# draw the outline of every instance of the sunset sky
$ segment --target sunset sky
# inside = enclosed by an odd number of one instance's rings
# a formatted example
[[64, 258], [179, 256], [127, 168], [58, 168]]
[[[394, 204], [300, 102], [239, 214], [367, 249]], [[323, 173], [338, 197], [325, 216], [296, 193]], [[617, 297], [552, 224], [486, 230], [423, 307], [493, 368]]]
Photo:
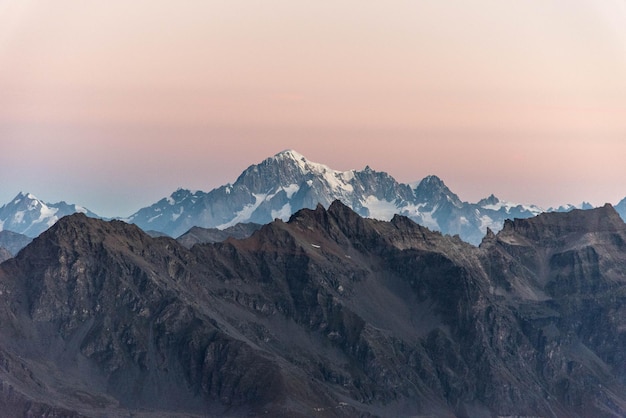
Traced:
[[370, 166], [405, 182], [412, 182], [436, 173], [462, 200], [475, 201], [492, 193], [505, 200], [549, 206], [587, 201], [597, 205], [626, 198], [626, 0], [408, 0], [404, 1], [204, 0], [164, 1], [0, 0], [0, 206], [24, 190], [50, 202], [64, 200], [85, 206], [102, 216], [125, 216], [170, 194], [178, 187], [205, 190], [233, 181], [244, 168], [284, 149], [294, 149], [314, 161], [342, 170]]

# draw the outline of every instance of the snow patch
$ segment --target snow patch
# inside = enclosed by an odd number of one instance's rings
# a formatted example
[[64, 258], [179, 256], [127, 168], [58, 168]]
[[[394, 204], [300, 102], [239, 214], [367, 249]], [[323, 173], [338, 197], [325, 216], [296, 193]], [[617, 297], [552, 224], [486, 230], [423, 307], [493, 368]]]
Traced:
[[534, 215], [541, 214], [539, 213], [545, 212], [540, 208], [533, 205], [522, 205], [517, 203], [502, 201], [500, 201], [494, 204], [484, 205], [481, 207], [487, 210], [499, 211], [503, 209], [506, 213], [510, 213], [513, 209], [517, 209], [521, 208], [523, 210], [531, 213]]
[[40, 215], [41, 213], [39, 220], [53, 216], [58, 212], [58, 208], [50, 207], [44, 204], [42, 204], [42, 206], [40, 210]]
[[348, 182], [352, 181], [354, 179], [355, 175], [355, 170], [351, 170], [341, 173], [341, 177], [343, 181]]
[[283, 188], [286, 194], [288, 199], [291, 199], [293, 195], [299, 191], [300, 187], [298, 184], [292, 183], [294, 184], [287, 185], [289, 186]]
[[344, 190], [348, 192], [353, 192], [354, 190], [353, 185], [349, 184], [342, 180], [343, 172], [333, 171], [335, 170], [327, 171], [326, 170], [322, 173], [322, 177], [331, 189], [332, 190]]
[[349, 182], [354, 176], [354, 170], [350, 170], [345, 172], [334, 170], [324, 164], [316, 163], [307, 160], [304, 156], [293, 150], [286, 150], [276, 154], [273, 158], [277, 160], [282, 159], [290, 159], [296, 163], [301, 173], [311, 173], [319, 177], [323, 178], [330, 188], [352, 192], [354, 187], [346, 182]]
[[177, 213], [172, 214], [172, 221], [175, 221], [182, 215], [184, 211], [184, 207], [181, 207], [179, 212]]
[[435, 205], [431, 211], [424, 211], [420, 210], [427, 204], [425, 203], [421, 203], [411, 208], [415, 211], [415, 217], [420, 219], [420, 224], [432, 230], [441, 230], [437, 221], [433, 216], [437, 209], [438, 209], [438, 205]]
[[[31, 200], [31, 202], [29, 204], [28, 209], [29, 211], [33, 211], [38, 209], [38, 206], [40, 206], [40, 202], [37, 200]], [[41, 204], [41, 206], [46, 206], [42, 204]]]
[[152, 222], [158, 218], [162, 216], [162, 214], [157, 214], [157, 215], [152, 217], [148, 219], [147, 223], [151, 223]]
[[385, 200], [380, 200], [374, 196], [368, 196], [362, 204], [369, 210], [369, 217], [372, 218], [388, 221], [388, 220], [392, 219], [395, 214], [399, 213], [399, 209], [394, 202], [390, 202]]
[[42, 203], [41, 205], [40, 214], [39, 218], [33, 222], [33, 224], [42, 222], [46, 221], [48, 227], [52, 226], [59, 219], [56, 215], [58, 208], [49, 207]]
[[272, 210], [271, 213], [272, 218], [274, 219], [278, 218], [284, 221], [289, 219], [291, 215], [291, 204], [287, 203], [279, 210]]
[[14, 216], [14, 222], [17, 223], [23, 223], [24, 221], [23, 222], [24, 215], [24, 211], [17, 211]]
[[221, 225], [217, 226], [217, 229], [224, 229], [242, 222], [248, 221], [256, 209], [265, 201], [268, 196], [267, 194], [252, 194], [255, 198], [255, 203], [244, 206], [242, 210], [236, 213], [234, 218], [230, 221]]
[[486, 233], [488, 227], [490, 229], [495, 233], [502, 229], [502, 222], [497, 222], [487, 215], [483, 215], [480, 219], [481, 224], [479, 228], [482, 233]]

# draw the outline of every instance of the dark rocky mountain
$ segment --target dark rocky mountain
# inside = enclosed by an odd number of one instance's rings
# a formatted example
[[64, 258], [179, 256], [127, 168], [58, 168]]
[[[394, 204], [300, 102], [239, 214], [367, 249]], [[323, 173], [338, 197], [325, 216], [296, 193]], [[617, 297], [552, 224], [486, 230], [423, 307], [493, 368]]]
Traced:
[[32, 241], [32, 238], [22, 234], [17, 233], [10, 231], [4, 230], [0, 232], [0, 247], [4, 247], [12, 256], [17, 254], [18, 252]]
[[209, 228], [193, 227], [184, 234], [177, 238], [177, 241], [187, 248], [191, 248], [193, 245], [201, 243], [213, 243], [222, 242], [229, 238], [242, 239], [250, 237], [255, 231], [259, 230], [262, 226], [261, 224], [249, 223], [240, 223], [222, 230], [215, 228]]
[[437, 176], [427, 176], [414, 188], [406, 184], [399, 183], [387, 173], [374, 171], [369, 166], [362, 170], [336, 171], [322, 164], [312, 162], [292, 149], [280, 153], [246, 169], [233, 184], [222, 186], [207, 193], [201, 191], [177, 190], [171, 196], [140, 210], [125, 220], [136, 224], [145, 230], [157, 230], [174, 237], [179, 236], [194, 226], [223, 229], [242, 222], [265, 224], [277, 218], [286, 220], [296, 211], [303, 208], [315, 208], [319, 202], [326, 208], [335, 200], [340, 200], [362, 216], [388, 221], [396, 214], [405, 215], [422, 225], [451, 235], [458, 234], [466, 241], [478, 245], [488, 229], [499, 230], [505, 219], [516, 217], [531, 217], [543, 211], [539, 207], [519, 205], [502, 202], [493, 196], [476, 204], [461, 201]]
[[99, 216], [83, 207], [73, 204], [69, 204], [63, 201], [56, 203], [47, 203], [42, 201], [30, 193], [22, 193], [20, 192], [12, 201], [0, 207], [0, 231], [7, 230], [19, 233], [32, 238], [37, 236], [51, 226], [59, 219], [65, 216], [75, 213], [84, 213], [91, 217], [97, 217]]
[[489, 231], [479, 248], [427, 229], [399, 215], [386, 222], [362, 218], [338, 201], [328, 208], [298, 211], [287, 223], [278, 220], [262, 227], [248, 239], [193, 246], [190, 250], [171, 238], [152, 238], [136, 227], [119, 221], [105, 222], [78, 214], [63, 218], [0, 268], [0, 415], [15, 416], [405, 416], [495, 417], [500, 416], [584, 417], [626, 417], [626, 226], [612, 207], [540, 215], [533, 219], [508, 221], [497, 235]]

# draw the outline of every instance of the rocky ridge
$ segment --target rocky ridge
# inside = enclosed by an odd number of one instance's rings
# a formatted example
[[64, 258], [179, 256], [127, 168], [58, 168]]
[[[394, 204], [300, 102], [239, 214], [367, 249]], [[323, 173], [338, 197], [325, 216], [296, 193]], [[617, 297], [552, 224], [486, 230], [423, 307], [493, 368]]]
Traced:
[[328, 207], [300, 210], [286, 222], [278, 220], [262, 227], [248, 239], [185, 247], [171, 238], [151, 238], [136, 227], [119, 221], [105, 222], [76, 214], [61, 220], [0, 268], [0, 409], [14, 416], [34, 410], [57, 415], [126, 416], [130, 413], [157, 416], [244, 416], [268, 414], [275, 416], [466, 416], [621, 417], [626, 415], [626, 243], [626, 227], [612, 207], [541, 215], [533, 219], [508, 221], [497, 235], [489, 231], [479, 248], [421, 226], [400, 215], [386, 222], [363, 218], [338, 201]]

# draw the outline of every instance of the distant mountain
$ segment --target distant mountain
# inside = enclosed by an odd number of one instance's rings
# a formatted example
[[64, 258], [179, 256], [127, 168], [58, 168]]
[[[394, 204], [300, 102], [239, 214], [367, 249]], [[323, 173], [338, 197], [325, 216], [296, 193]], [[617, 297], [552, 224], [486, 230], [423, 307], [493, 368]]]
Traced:
[[263, 226], [261, 224], [251, 223], [240, 223], [222, 230], [215, 228], [211, 228], [193, 227], [188, 231], [176, 239], [176, 240], [187, 248], [191, 248], [194, 245], [200, 243], [213, 243], [222, 242], [229, 238], [242, 239], [248, 237]]
[[[186, 248], [171, 237], [152, 238], [137, 227], [118, 221], [106, 222], [77, 214], [65, 217], [0, 267], [0, 416], [99, 417], [218, 417], [493, 417], [618, 418], [626, 415], [626, 225], [610, 205], [592, 210], [542, 214], [533, 218], [507, 221], [499, 234], [489, 233], [478, 247], [428, 229], [400, 215], [386, 222], [363, 218], [337, 200], [327, 208], [301, 209], [286, 222], [277, 220], [262, 227], [249, 238]], [[433, 178], [429, 188], [446, 192]], [[482, 205], [499, 205], [494, 199]], [[451, 207], [459, 204], [450, 196]]]
[[69, 204], [63, 201], [56, 203], [46, 203], [29, 193], [20, 193], [13, 200], [0, 208], [0, 230], [8, 230], [22, 234], [32, 238], [37, 236], [47, 229], [64, 216], [76, 213], [84, 213], [88, 216], [98, 218], [96, 214], [83, 207], [73, 204]]
[[362, 216], [385, 220], [391, 219], [394, 214], [402, 214], [429, 228], [451, 235], [457, 234], [470, 243], [479, 244], [488, 227], [495, 231], [500, 229], [505, 219], [514, 217], [527, 218], [543, 212], [542, 208], [506, 203], [492, 196], [475, 204], [461, 201], [437, 176], [427, 176], [414, 188], [407, 184], [399, 183], [387, 173], [372, 170], [369, 166], [362, 170], [336, 171], [322, 164], [312, 162], [292, 149], [280, 153], [246, 169], [233, 184], [228, 184], [207, 192], [179, 189], [170, 196], [148, 207], [141, 209], [124, 221], [139, 225], [142, 229], [160, 231], [172, 236], [179, 236], [194, 226], [223, 229], [242, 222], [265, 224], [276, 218], [286, 220], [296, 211], [303, 208], [315, 208], [319, 202], [326, 208], [333, 201], [338, 199]]
[[575, 209], [580, 209], [585, 210], [592, 209], [595, 207], [594, 206], [587, 202], [582, 202], [581, 204], [577, 205], [568, 204], [559, 206], [560, 207], [554, 208], [552, 207], [547, 209], [546, 212], [567, 212], [571, 211]]
[[11, 255], [16, 255], [18, 252], [32, 241], [32, 238], [28, 237], [28, 236], [11, 231], [6, 230], [2, 230], [0, 233], [0, 247], [2, 247], [9, 251]]
[[626, 198], [625, 198], [619, 202], [615, 207], [615, 209], [620, 215], [622, 219], [626, 221]]

